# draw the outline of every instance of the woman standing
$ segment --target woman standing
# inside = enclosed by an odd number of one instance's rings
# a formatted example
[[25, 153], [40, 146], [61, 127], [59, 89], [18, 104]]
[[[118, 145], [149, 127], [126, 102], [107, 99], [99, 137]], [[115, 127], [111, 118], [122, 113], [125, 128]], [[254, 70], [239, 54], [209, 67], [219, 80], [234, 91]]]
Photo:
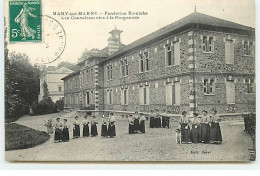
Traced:
[[108, 133], [107, 135], [107, 125], [104, 119], [104, 115], [102, 115], [102, 121], [101, 134], [102, 137], [107, 137]]
[[55, 128], [54, 141], [57, 142], [61, 142], [62, 140], [62, 123], [60, 122], [60, 118], [58, 118], [56, 119]]
[[93, 119], [91, 121], [91, 136], [93, 137], [98, 135], [97, 129], [97, 125], [98, 123], [95, 116], [93, 116]]
[[109, 118], [108, 121], [109, 125], [108, 126], [108, 137], [112, 137], [116, 136], [115, 125], [116, 119], [113, 114], [114, 113], [111, 113]]
[[73, 130], [73, 138], [76, 139], [74, 138], [79, 138], [80, 136], [80, 126], [78, 121], [79, 117], [77, 116], [76, 115], [75, 120], [73, 123], [73, 127], [74, 125]]
[[141, 116], [139, 122], [140, 120], [140, 131], [141, 133], [145, 133], [145, 115], [144, 117], [143, 113], [140, 113]]
[[69, 140], [69, 129], [70, 127], [68, 123], [67, 124], [67, 119], [64, 119], [63, 129], [62, 134], [62, 141], [64, 142], [68, 142]]
[[209, 143], [210, 139], [210, 121], [211, 121], [209, 116], [207, 115], [207, 111], [205, 110], [202, 111], [203, 114], [201, 120], [201, 137], [202, 143]]
[[153, 110], [151, 110], [150, 117], [150, 128], [154, 128], [155, 126], [155, 114]]
[[85, 115], [83, 121], [83, 137], [89, 137], [89, 123], [87, 119], [87, 115]]
[[190, 143], [190, 132], [189, 121], [190, 123], [188, 116], [187, 118], [187, 113], [188, 112], [184, 111], [182, 113], [181, 119], [180, 117], [179, 123], [181, 127], [180, 126], [181, 132], [181, 143], [188, 144], [186, 143]]
[[198, 117], [198, 113], [193, 113], [193, 119], [191, 123], [192, 124], [192, 128], [191, 132], [192, 136], [192, 143], [197, 143], [201, 142], [201, 131], [200, 133], [201, 129], [200, 124], [200, 119]]
[[132, 115], [129, 115], [128, 121], [129, 123], [129, 134], [134, 134], [134, 120]]
[[222, 136], [220, 127], [219, 123], [221, 120], [220, 116], [217, 114], [217, 110], [214, 108], [213, 107], [212, 112], [211, 124], [210, 133], [210, 139], [211, 143], [221, 144], [222, 142]]
[[138, 133], [139, 127], [139, 117], [138, 112], [135, 112], [134, 119], [134, 133]]

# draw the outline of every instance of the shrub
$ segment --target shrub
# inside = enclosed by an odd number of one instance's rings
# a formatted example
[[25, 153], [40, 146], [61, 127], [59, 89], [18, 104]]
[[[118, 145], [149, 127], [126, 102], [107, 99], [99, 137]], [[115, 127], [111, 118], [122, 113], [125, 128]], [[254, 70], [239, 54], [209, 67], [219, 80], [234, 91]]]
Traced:
[[59, 110], [63, 110], [64, 108], [64, 98], [60, 100], [57, 100], [55, 104], [56, 104]]
[[49, 98], [41, 100], [39, 103], [36, 101], [32, 104], [32, 108], [34, 116], [35, 115], [41, 115], [53, 113], [57, 112], [58, 106], [58, 105], [53, 102], [50, 97]]

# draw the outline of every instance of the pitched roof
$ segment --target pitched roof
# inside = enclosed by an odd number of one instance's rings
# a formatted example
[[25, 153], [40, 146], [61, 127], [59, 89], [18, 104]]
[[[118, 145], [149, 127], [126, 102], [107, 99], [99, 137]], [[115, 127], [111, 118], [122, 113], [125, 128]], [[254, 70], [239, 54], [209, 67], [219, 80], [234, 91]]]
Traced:
[[190, 24], [199, 24], [213, 26], [225, 28], [228, 28], [242, 30], [252, 32], [254, 32], [254, 28], [253, 28], [243, 25], [229, 21], [214, 17], [197, 12], [195, 12], [191, 14], [166, 26], [141, 38], [126, 46], [120, 50], [111, 55], [108, 59], [118, 56], [132, 49], [149, 42], [155, 39], [162, 37], [167, 34], [173, 32], [173, 31]]
[[80, 68], [77, 68], [79, 69], [67, 75], [60, 80], [64, 80], [72, 76], [76, 75], [80, 73]]

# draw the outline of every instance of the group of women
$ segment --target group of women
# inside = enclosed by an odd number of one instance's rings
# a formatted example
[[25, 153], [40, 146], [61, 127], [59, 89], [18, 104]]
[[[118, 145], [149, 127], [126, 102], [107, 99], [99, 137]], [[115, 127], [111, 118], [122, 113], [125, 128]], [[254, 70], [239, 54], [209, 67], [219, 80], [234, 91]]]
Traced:
[[140, 113], [140, 116], [138, 112], [135, 112], [135, 113], [134, 117], [133, 115], [129, 115], [128, 119], [129, 125], [129, 134], [141, 133], [145, 133], [145, 121], [146, 119], [143, 113]]
[[157, 113], [153, 113], [155, 112], [152, 110], [150, 116], [150, 128], [161, 128], [161, 127], [165, 128], [169, 128], [169, 123], [170, 125], [169, 121], [170, 117], [165, 114], [160, 114], [158, 113], [160, 111], [156, 110], [157, 112]]
[[193, 113], [193, 118], [189, 118], [186, 111], [183, 111], [181, 117], [179, 121], [181, 133], [181, 142], [184, 143], [211, 143], [220, 144], [222, 141], [222, 136], [220, 127], [219, 122], [221, 121], [220, 117], [217, 113], [217, 111], [214, 107], [212, 110], [212, 115], [211, 117], [209, 116], [207, 111], [205, 110], [202, 111], [202, 116], [198, 118], [198, 113]]
[[[89, 137], [89, 136], [93, 137], [98, 135], [97, 129], [97, 125], [98, 123], [95, 116], [92, 116], [92, 120], [90, 121], [89, 121], [87, 116], [85, 116], [81, 124], [79, 121], [79, 117], [77, 115], [73, 123], [73, 139], [79, 138], [80, 136], [80, 127], [82, 123], [83, 130], [83, 137]], [[64, 119], [64, 123], [60, 122], [60, 118], [57, 118], [54, 126], [55, 128], [54, 141], [57, 142], [68, 142], [69, 140], [69, 130], [70, 126], [67, 121], [67, 119]], [[116, 136], [116, 132], [115, 127], [116, 118], [113, 115], [113, 113], [111, 113], [108, 119], [108, 126], [104, 119], [104, 114], [102, 117], [101, 136], [106, 137], [112, 137]], [[89, 123], [91, 126], [90, 130], [89, 128]]]

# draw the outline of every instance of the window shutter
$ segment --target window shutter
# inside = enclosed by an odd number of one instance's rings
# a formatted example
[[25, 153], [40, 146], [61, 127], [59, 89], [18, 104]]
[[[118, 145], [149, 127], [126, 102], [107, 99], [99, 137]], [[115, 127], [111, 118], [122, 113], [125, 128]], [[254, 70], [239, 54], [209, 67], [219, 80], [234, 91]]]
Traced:
[[150, 101], [149, 96], [150, 98], [149, 94], [150, 95], [149, 91], [149, 87], [147, 85], [146, 90], [146, 104], [149, 105], [150, 104], [149, 99]]
[[172, 84], [166, 84], [166, 105], [172, 105]]
[[234, 42], [231, 40], [226, 40], [225, 45], [225, 56], [226, 64], [234, 64]]
[[178, 42], [174, 44], [174, 59], [173, 64], [176, 65], [180, 65], [180, 43]]
[[125, 104], [124, 103], [124, 93], [123, 95], [124, 92], [123, 91], [125, 90], [121, 89], [121, 105]]
[[176, 105], [180, 105], [180, 82], [175, 82], [175, 103]]
[[139, 101], [140, 105], [143, 105], [144, 104], [144, 100], [143, 87], [139, 87]]
[[235, 85], [233, 81], [226, 81], [226, 92], [227, 100], [227, 104], [231, 104], [235, 103]]

